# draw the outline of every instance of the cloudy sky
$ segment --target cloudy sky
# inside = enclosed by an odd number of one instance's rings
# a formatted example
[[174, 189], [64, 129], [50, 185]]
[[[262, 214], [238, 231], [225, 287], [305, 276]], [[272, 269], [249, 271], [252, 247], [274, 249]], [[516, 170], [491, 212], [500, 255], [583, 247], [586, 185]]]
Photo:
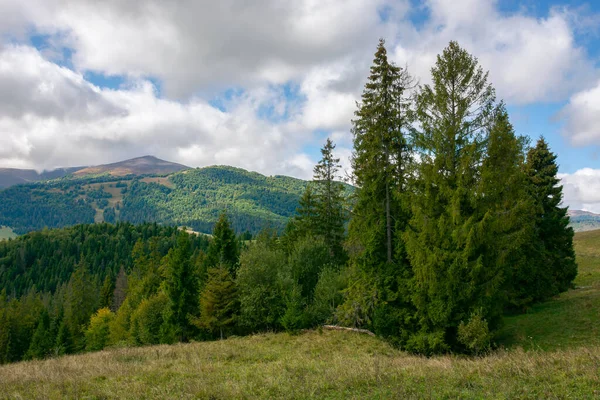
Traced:
[[516, 132], [536, 139], [543, 134], [557, 154], [568, 205], [600, 213], [600, 3], [594, 0], [429, 0], [425, 1], [405, 0], [173, 0], [0, 0], [0, 167], [51, 169], [56, 167], [101, 164], [149, 154], [195, 167], [217, 164], [233, 165], [267, 174], [285, 174], [308, 179], [325, 138], [331, 136], [346, 167], [351, 149], [350, 122], [379, 38], [385, 38], [391, 58], [424, 83], [429, 82], [429, 71], [438, 53], [453, 39], [479, 58], [500, 98], [506, 100]]

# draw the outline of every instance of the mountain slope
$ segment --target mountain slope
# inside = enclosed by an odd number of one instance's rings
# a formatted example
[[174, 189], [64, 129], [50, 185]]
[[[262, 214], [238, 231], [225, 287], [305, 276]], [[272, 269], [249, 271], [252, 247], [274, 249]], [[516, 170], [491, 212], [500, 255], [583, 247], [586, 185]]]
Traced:
[[62, 168], [51, 171], [46, 171], [39, 173], [34, 170], [7, 168], [0, 168], [0, 189], [16, 185], [52, 179], [61, 178], [81, 169], [81, 167], [75, 167], [71, 168]]
[[133, 176], [117, 177], [108, 175], [110, 170], [99, 176], [77, 175], [71, 178], [11, 187], [0, 192], [0, 224], [11, 228], [19, 234], [41, 229], [67, 226], [80, 223], [128, 221], [133, 223], [154, 222], [187, 226], [196, 231], [209, 233], [221, 212], [227, 210], [238, 233], [246, 230], [256, 232], [267, 226], [280, 230], [294, 213], [307, 182], [298, 179], [282, 176], [267, 177], [257, 173], [227, 166], [215, 166], [205, 168], [184, 170], [165, 177], [151, 176]]
[[103, 165], [84, 168], [79, 170], [73, 174], [77, 176], [106, 174], [118, 177], [130, 175], [166, 175], [190, 168], [183, 165], [162, 160], [152, 156], [145, 156], [110, 164]]
[[576, 232], [588, 231], [593, 230], [600, 229], [600, 214], [597, 214], [586, 211], [578, 210], [569, 210], [570, 224]]

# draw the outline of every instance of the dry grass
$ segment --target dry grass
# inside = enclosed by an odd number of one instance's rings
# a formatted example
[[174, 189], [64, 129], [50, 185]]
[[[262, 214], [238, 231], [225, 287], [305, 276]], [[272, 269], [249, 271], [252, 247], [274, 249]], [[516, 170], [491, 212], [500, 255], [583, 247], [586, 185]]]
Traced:
[[600, 396], [600, 347], [543, 353], [518, 350], [497, 353], [483, 358], [437, 357], [428, 359], [405, 354], [390, 347], [379, 339], [353, 333], [327, 331], [322, 333], [311, 332], [298, 336], [283, 334], [267, 334], [213, 342], [112, 350], [43, 361], [19, 363], [0, 367], [0, 398], [25, 398], [29, 399], [80, 398], [104, 399], [111, 398], [326, 398], [338, 399], [359, 398], [517, 398], [521, 399], [556, 398], [592, 398]]

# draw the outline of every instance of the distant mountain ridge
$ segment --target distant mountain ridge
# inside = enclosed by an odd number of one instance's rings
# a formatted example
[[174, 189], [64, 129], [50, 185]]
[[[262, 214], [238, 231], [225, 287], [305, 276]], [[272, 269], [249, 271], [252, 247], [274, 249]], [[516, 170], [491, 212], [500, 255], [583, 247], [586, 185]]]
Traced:
[[569, 210], [568, 213], [570, 217], [570, 224], [576, 232], [589, 231], [593, 230], [600, 229], [600, 214], [596, 214], [588, 211], [580, 210]]
[[0, 189], [16, 185], [38, 182], [55, 179], [63, 178], [72, 174], [78, 177], [82, 177], [86, 175], [96, 175], [107, 174], [113, 176], [142, 175], [167, 175], [191, 168], [184, 165], [159, 159], [153, 156], [145, 156], [118, 162], [104, 165], [61, 168], [49, 171], [44, 171], [40, 173], [31, 169], [0, 168]]
[[184, 165], [159, 159], [153, 156], [144, 156], [115, 163], [103, 165], [84, 168], [76, 171], [73, 175], [80, 176], [87, 175], [108, 174], [112, 176], [119, 177], [130, 175], [167, 175], [191, 168]]

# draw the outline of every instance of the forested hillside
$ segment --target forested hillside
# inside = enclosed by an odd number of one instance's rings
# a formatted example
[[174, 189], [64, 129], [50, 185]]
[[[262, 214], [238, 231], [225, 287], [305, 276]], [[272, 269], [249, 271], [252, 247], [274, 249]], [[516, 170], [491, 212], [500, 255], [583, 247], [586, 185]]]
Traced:
[[10, 227], [19, 234], [46, 228], [55, 228], [85, 223], [126, 221], [134, 223], [151, 222], [189, 227], [196, 231], [210, 233], [221, 211], [227, 210], [235, 230], [239, 232], [249, 231], [255, 233], [268, 226], [281, 230], [293, 214], [306, 185], [305, 181], [283, 176], [268, 177], [233, 167], [216, 166], [189, 170], [163, 177], [129, 175], [117, 178], [107, 174], [69, 178], [28, 185], [13, 186], [0, 192], [0, 225]]

